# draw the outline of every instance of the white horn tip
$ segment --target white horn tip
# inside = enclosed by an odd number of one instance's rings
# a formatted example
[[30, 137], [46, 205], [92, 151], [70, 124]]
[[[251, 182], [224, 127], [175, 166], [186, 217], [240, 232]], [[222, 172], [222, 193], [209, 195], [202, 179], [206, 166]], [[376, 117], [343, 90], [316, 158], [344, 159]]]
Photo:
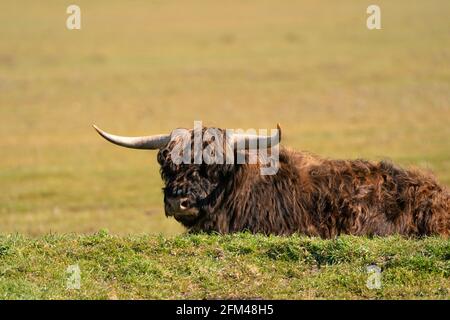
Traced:
[[95, 130], [96, 130], [99, 135], [108, 140], [111, 141], [108, 137], [108, 134], [107, 134], [97, 126], [94, 124], [92, 125]]

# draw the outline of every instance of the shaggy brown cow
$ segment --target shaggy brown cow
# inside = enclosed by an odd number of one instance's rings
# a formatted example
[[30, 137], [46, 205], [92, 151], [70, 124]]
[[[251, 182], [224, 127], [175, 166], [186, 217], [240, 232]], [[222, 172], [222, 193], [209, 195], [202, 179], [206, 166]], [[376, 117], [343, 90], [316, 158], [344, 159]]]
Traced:
[[[260, 175], [260, 164], [176, 164], [171, 158], [171, 151], [179, 141], [169, 135], [130, 138], [111, 135], [96, 128], [103, 137], [116, 144], [127, 147], [145, 149], [159, 149], [158, 160], [161, 167], [161, 176], [165, 183], [164, 196], [166, 216], [172, 216], [191, 231], [227, 233], [245, 231], [256, 233], [286, 235], [297, 233], [328, 238], [342, 234], [383, 236], [394, 234], [417, 236], [437, 234], [448, 237], [450, 226], [450, 192], [444, 187], [439, 185], [432, 175], [416, 170], [405, 170], [385, 161], [373, 162], [362, 160], [345, 161], [324, 159], [307, 153], [280, 148], [279, 155], [279, 171], [274, 175]], [[212, 141], [205, 141], [203, 147], [207, 145]]]

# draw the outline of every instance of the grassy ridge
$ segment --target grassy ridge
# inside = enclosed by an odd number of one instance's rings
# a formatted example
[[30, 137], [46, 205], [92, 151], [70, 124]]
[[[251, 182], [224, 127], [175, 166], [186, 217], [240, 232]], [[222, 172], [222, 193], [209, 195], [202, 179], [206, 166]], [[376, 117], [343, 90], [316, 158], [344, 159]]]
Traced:
[[[28, 298], [64, 299], [69, 298], [122, 299], [127, 298], [173, 298], [177, 299], [196, 298], [280, 298], [299, 299], [322, 298], [427, 299], [431, 298], [450, 299], [450, 241], [432, 237], [414, 240], [395, 237], [369, 239], [361, 237], [343, 236], [333, 241], [295, 236], [291, 237], [268, 237], [243, 234], [225, 236], [203, 235], [184, 235], [168, 238], [161, 236], [145, 236], [117, 237], [104, 232], [88, 236], [66, 235], [48, 235], [33, 239], [18, 235], [0, 236], [0, 299]], [[66, 289], [67, 266], [78, 264], [81, 271], [81, 286], [80, 290]], [[367, 266], [375, 264], [382, 269], [381, 289], [370, 289], [365, 286], [368, 278]]]

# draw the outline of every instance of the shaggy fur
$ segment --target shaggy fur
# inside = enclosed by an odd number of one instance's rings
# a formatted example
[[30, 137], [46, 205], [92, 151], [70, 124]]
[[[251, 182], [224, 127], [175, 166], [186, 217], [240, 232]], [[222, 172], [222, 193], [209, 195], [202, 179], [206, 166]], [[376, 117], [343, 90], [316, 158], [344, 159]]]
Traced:
[[170, 151], [175, 142], [172, 142], [158, 153], [158, 161], [161, 166], [161, 175], [165, 183], [164, 193], [165, 198], [181, 194], [188, 197], [191, 205], [199, 210], [199, 215], [195, 219], [175, 218], [193, 232], [208, 232], [229, 233], [243, 231], [266, 234], [287, 235], [295, 233], [331, 238], [341, 234], [384, 236], [394, 234], [417, 236], [437, 234], [448, 237], [450, 226], [450, 195], [448, 190], [438, 184], [432, 175], [416, 170], [405, 170], [387, 162], [371, 162], [364, 160], [345, 161], [324, 159], [306, 153], [280, 148], [280, 167], [277, 175], [261, 176], [258, 164], [228, 165], [193, 165], [187, 164], [175, 165], [170, 158]]

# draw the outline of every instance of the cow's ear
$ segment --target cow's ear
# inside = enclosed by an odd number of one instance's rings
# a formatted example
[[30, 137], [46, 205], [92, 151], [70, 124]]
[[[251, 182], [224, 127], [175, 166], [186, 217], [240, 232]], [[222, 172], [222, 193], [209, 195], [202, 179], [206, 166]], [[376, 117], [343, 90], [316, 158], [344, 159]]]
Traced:
[[165, 147], [164, 149], [160, 149], [157, 154], [157, 160], [160, 166], [163, 166], [167, 161], [167, 156], [169, 152]]

